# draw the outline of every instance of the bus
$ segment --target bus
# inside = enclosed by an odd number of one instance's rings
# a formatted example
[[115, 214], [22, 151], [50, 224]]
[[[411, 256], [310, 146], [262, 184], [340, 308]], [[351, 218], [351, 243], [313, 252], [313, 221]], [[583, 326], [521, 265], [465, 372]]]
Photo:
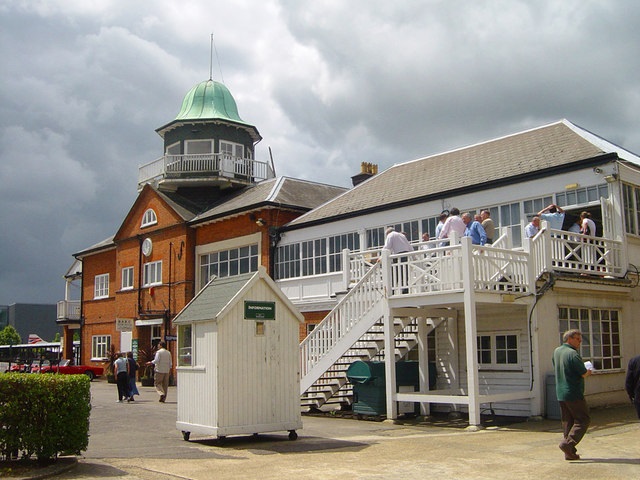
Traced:
[[[43, 342], [11, 345], [0, 345], [0, 372], [9, 372], [9, 371], [30, 373], [33, 366], [41, 366], [44, 361], [48, 361], [49, 364], [54, 365], [58, 364], [61, 359], [62, 346], [60, 342]], [[74, 363], [79, 364], [80, 348], [80, 341], [73, 341], [73, 347]]]

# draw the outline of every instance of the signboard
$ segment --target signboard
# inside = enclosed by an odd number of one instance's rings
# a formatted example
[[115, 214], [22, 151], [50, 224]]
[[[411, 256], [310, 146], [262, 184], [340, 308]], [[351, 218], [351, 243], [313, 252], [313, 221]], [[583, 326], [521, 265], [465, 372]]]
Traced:
[[131, 351], [133, 355], [133, 358], [136, 359], [138, 358], [138, 348], [139, 350], [138, 343], [138, 339], [132, 339], [131, 346]]
[[177, 340], [177, 336], [175, 335], [165, 335], [165, 341], [167, 342], [171, 341], [175, 341]]
[[125, 332], [131, 332], [133, 329], [133, 319], [123, 318], [116, 318], [116, 331]]
[[275, 302], [256, 301], [244, 300], [244, 318], [251, 320], [275, 320]]

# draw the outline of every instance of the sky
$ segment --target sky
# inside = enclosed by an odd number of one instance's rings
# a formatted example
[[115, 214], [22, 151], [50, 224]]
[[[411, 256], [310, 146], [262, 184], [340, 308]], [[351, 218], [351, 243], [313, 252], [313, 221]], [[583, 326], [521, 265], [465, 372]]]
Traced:
[[163, 142], [155, 130], [174, 119], [188, 90], [211, 75], [227, 86], [236, 100], [241, 119], [257, 127], [264, 139], [256, 147], [256, 160], [268, 161], [271, 148], [277, 174], [347, 187], [363, 162], [376, 163], [381, 171], [400, 163], [566, 119], [636, 153], [640, 153], [640, 3], [635, 0], [476, 0], [397, 0], [233, 0], [137, 0], [0, 0], [0, 303], [54, 303], [64, 298], [64, 275], [73, 262], [73, 254], [115, 234], [135, 200], [139, 166], [163, 156]]

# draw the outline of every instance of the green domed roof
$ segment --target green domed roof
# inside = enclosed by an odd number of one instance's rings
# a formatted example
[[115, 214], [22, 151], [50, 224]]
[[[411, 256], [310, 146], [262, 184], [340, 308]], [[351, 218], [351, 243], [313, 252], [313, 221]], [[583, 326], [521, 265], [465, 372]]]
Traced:
[[209, 79], [200, 83], [195, 86], [185, 95], [181, 109], [175, 120], [198, 120], [221, 119], [245, 124], [238, 114], [236, 102], [226, 86], [221, 83]]

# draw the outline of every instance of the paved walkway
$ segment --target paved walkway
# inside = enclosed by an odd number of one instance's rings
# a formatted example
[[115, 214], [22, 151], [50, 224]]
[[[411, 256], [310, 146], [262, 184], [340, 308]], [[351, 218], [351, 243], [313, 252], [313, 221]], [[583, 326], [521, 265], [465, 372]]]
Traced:
[[116, 386], [98, 379], [92, 383], [91, 437], [88, 449], [75, 467], [55, 478], [78, 479], [160, 480], [165, 479], [334, 479], [338, 478], [359, 479], [514, 479], [625, 479], [640, 478], [640, 427], [632, 405], [593, 410], [593, 426], [578, 448], [583, 460], [567, 463], [557, 445], [561, 437], [560, 422], [548, 420], [499, 425], [488, 422], [484, 429], [473, 433], [464, 428], [466, 423], [433, 418], [422, 421], [414, 420], [399, 423], [367, 421], [342, 418], [304, 416], [298, 440], [288, 441], [287, 432], [249, 436], [228, 437], [222, 446], [216, 439], [192, 435], [189, 442], [184, 441], [181, 432], [175, 429], [176, 412], [175, 389], [171, 388], [166, 404], [160, 403], [152, 387], [140, 387], [141, 396], [129, 404], [116, 402]]

